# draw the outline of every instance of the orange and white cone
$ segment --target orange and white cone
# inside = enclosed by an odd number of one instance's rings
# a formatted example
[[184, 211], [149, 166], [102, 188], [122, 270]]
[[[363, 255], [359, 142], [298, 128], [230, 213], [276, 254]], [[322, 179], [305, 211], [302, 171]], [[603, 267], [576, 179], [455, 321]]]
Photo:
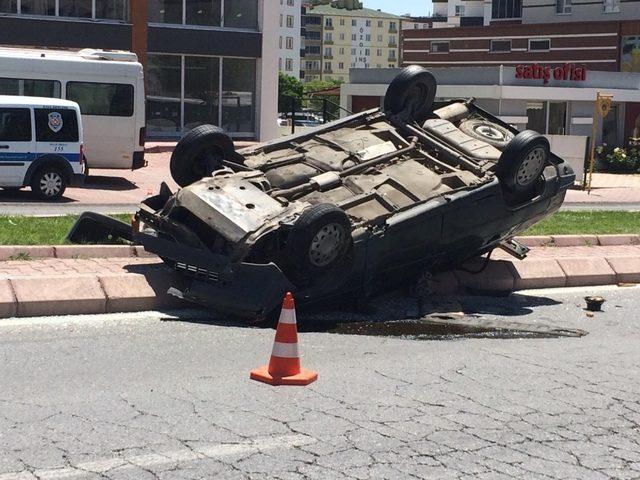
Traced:
[[251, 379], [274, 385], [307, 385], [317, 380], [317, 372], [301, 369], [300, 358], [298, 347], [297, 324], [293, 294], [287, 293], [284, 299], [269, 365], [253, 370], [250, 375]]

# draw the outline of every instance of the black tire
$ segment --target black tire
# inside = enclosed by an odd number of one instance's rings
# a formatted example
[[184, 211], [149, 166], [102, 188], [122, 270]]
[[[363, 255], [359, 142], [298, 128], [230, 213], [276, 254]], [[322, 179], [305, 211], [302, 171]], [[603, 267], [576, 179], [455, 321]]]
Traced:
[[390, 84], [385, 95], [384, 105], [384, 109], [387, 114], [399, 115], [405, 120], [409, 121], [413, 120], [421, 124], [429, 115], [432, 111], [433, 104], [437, 87], [437, 83], [432, 73], [422, 67], [416, 65], [412, 65], [403, 69], [393, 80]]
[[352, 243], [351, 230], [351, 223], [345, 212], [333, 204], [318, 204], [310, 207], [303, 212], [295, 223], [288, 237], [286, 248], [287, 257], [296, 280], [331, 272], [341, 263], [350, 248]]
[[506, 128], [499, 125], [483, 119], [469, 119], [461, 122], [458, 128], [470, 137], [483, 141], [501, 150], [503, 150], [510, 142], [514, 138], [514, 134]]
[[64, 172], [59, 168], [53, 165], [46, 165], [39, 168], [33, 175], [30, 183], [31, 189], [35, 196], [42, 200], [57, 200], [64, 194], [68, 182]]
[[172, 154], [170, 162], [170, 169], [172, 177], [179, 186], [185, 187], [210, 175], [213, 171], [223, 168], [222, 160], [226, 160], [241, 163], [240, 156], [236, 153], [232, 139], [221, 129], [212, 125], [201, 125], [188, 132], [178, 143]]
[[502, 184], [516, 194], [531, 192], [549, 161], [550, 149], [549, 141], [543, 135], [531, 130], [527, 130], [520, 133], [509, 143], [500, 156], [495, 171]]

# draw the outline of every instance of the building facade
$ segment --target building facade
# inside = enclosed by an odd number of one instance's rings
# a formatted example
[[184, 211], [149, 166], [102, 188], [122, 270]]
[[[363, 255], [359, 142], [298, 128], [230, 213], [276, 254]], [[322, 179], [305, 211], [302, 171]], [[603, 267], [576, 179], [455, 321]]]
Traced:
[[320, 80], [330, 80], [349, 81], [349, 68], [392, 68], [399, 65], [399, 49], [401, 17], [366, 8], [348, 9], [327, 4], [323, 5], [309, 6], [304, 17], [305, 39], [305, 52], [303, 67], [305, 81]]
[[[148, 0], [146, 46], [147, 136], [178, 136], [203, 122], [219, 125], [235, 137], [267, 139], [276, 137], [278, 48], [275, 42], [262, 40], [277, 38], [279, 11], [266, 7], [270, 0], [214, 0], [205, 2], [192, 0]], [[0, 3], [0, 45], [79, 49], [90, 48], [132, 50], [132, 30], [130, 5], [127, 0], [13, 0]], [[146, 0], [134, 3], [136, 8], [144, 8]]]
[[296, 78], [300, 78], [301, 72], [302, 26], [302, 0], [280, 0], [279, 28], [278, 33], [278, 67], [280, 71]]

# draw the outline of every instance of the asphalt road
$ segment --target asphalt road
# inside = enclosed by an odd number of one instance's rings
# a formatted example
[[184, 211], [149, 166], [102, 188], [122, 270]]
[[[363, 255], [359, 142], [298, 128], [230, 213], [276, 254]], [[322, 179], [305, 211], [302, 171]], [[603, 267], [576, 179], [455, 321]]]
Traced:
[[[10, 320], [0, 323], [0, 479], [201, 479], [461, 478], [594, 479], [640, 477], [640, 297], [638, 288], [589, 290], [606, 296], [605, 312], [589, 317], [582, 308], [585, 291], [535, 292], [504, 298], [462, 298], [449, 309], [464, 309], [467, 321], [532, 325], [551, 324], [587, 330], [589, 335], [579, 338], [471, 338], [453, 335], [438, 340], [347, 335], [316, 331], [301, 334], [304, 367], [319, 371], [319, 381], [308, 387], [273, 387], [248, 380], [249, 371], [265, 362], [271, 350], [273, 331], [205, 322], [206, 314], [197, 312], [174, 317], [149, 313], [131, 315]], [[387, 302], [382, 298], [377, 313], [371, 318], [358, 314], [303, 314], [300, 319], [321, 318], [325, 325], [348, 320], [399, 320], [416, 313], [411, 300]]]

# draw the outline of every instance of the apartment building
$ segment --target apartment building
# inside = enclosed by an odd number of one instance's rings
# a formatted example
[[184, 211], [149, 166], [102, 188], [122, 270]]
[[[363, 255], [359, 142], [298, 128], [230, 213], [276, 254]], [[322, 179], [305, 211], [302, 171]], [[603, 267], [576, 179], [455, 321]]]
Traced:
[[301, 72], [302, 25], [302, 0], [280, 0], [280, 6], [278, 40], [278, 70], [296, 78], [300, 78]]
[[401, 17], [376, 10], [364, 8], [345, 8], [336, 3], [316, 5], [309, 6], [304, 17], [305, 39], [305, 53], [303, 68], [305, 81], [318, 80], [334, 80], [349, 81], [349, 68], [393, 68], [399, 65], [399, 48]]
[[[278, 9], [266, 8], [274, 0], [133, 0], [91, 0], [13, 0], [0, 3], [0, 45], [77, 49], [86, 48], [132, 50], [142, 34], [144, 51], [134, 48], [145, 66], [147, 92], [147, 136], [176, 137], [204, 122], [219, 125], [235, 137], [267, 140], [276, 137], [278, 48], [275, 40], [278, 36]], [[134, 33], [131, 18], [136, 18], [136, 29]], [[138, 23], [142, 15], [142, 29]]]

